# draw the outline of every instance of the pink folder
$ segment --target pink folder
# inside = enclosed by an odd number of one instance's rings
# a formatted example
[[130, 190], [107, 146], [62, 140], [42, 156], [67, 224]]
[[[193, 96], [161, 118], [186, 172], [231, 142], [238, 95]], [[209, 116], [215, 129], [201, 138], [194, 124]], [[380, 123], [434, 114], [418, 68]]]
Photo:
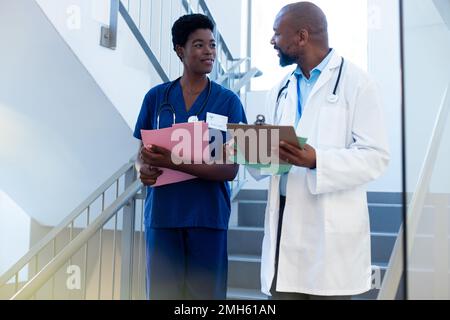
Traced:
[[[209, 142], [208, 125], [204, 122], [194, 122], [192, 123], [185, 123], [175, 124], [171, 127], [157, 130], [141, 130], [142, 141], [144, 146], [151, 145], [159, 146], [175, 152], [180, 157], [180, 150], [182, 150], [181, 158], [185, 161], [189, 161], [192, 163], [202, 163], [204, 153], [209, 155]], [[160, 169], [164, 172], [158, 178], [156, 183], [152, 186], [155, 187], [179, 182], [197, 178], [194, 176], [180, 171], [164, 168]]]

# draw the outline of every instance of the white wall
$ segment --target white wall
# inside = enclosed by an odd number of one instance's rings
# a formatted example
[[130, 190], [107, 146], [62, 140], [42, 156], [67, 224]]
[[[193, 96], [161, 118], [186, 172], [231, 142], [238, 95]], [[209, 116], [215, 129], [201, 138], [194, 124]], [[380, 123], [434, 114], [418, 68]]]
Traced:
[[390, 163], [388, 168], [384, 175], [367, 187], [371, 191], [394, 192], [402, 192], [401, 177], [402, 168], [401, 147], [401, 75], [400, 52], [399, 5], [397, 0], [369, 0], [368, 5], [369, 12], [368, 27], [368, 72], [378, 83], [384, 105], [386, 125], [388, 132], [391, 157]]
[[[448, 85], [450, 80], [450, 31], [432, 0], [409, 0], [405, 5], [405, 89], [406, 103], [407, 175], [408, 191], [415, 191], [419, 175], [435, 122], [439, 106], [445, 89]], [[434, 174], [430, 188], [430, 192], [437, 192], [448, 193], [450, 189], [450, 148], [448, 148], [450, 141], [449, 119], [448, 118], [437, 161], [435, 163]]]
[[1, 0], [0, 5], [0, 39], [7, 45], [2, 46], [0, 64], [0, 137], [0, 187], [29, 215], [44, 225], [54, 225], [59, 222], [120, 167], [130, 159], [138, 148], [130, 128], [93, 79], [44, 15], [34, 1], [26, 0], [9, 1]]
[[[109, 0], [36, 0], [54, 27], [92, 76], [108, 98], [118, 110], [129, 126], [133, 128], [144, 96], [153, 83], [160, 82], [159, 78], [152, 69], [147, 58], [121, 17], [119, 15], [118, 38], [117, 50], [110, 50], [99, 45], [100, 37], [100, 30], [102, 25], [109, 25]], [[132, 12], [136, 6], [132, 6]]]
[[[6, 271], [20, 258], [28, 251], [30, 239], [30, 225], [31, 219], [7, 194], [0, 189], [0, 275]], [[22, 281], [26, 275], [27, 271], [25, 268], [19, 275], [19, 281]]]

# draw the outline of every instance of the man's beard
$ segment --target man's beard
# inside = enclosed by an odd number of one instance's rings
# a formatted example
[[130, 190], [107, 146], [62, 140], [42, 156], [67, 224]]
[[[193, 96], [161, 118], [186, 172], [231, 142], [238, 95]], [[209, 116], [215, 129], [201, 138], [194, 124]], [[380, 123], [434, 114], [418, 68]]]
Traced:
[[277, 48], [278, 51], [280, 56], [280, 60], [279, 62], [282, 67], [285, 67], [293, 64], [297, 62], [296, 61], [295, 57], [290, 56], [281, 51], [281, 49]]

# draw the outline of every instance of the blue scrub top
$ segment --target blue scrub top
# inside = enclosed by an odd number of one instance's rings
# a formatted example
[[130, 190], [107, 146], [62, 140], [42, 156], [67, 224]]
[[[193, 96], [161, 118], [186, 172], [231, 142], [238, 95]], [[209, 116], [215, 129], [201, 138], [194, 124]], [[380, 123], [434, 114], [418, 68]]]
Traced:
[[[230, 190], [228, 182], [209, 181], [197, 178], [192, 180], [156, 187], [148, 187], [145, 205], [145, 226], [157, 228], [202, 227], [227, 230], [231, 208], [230, 203]], [[228, 123], [247, 123], [243, 107], [237, 95], [211, 80], [211, 92], [210, 97], [202, 112], [198, 115], [199, 121], [206, 121], [206, 112], [228, 116]], [[141, 129], [147, 130], [156, 129], [158, 110], [165, 99], [165, 92], [172, 82], [168, 82], [152, 88], [145, 96], [135, 128], [134, 137], [141, 139]], [[168, 100], [175, 110], [176, 114], [176, 123], [185, 123], [190, 116], [196, 115], [207, 98], [208, 86], [198, 97], [187, 113], [180, 84], [178, 80], [170, 91]], [[165, 107], [160, 115], [160, 128], [172, 127], [173, 115]]]

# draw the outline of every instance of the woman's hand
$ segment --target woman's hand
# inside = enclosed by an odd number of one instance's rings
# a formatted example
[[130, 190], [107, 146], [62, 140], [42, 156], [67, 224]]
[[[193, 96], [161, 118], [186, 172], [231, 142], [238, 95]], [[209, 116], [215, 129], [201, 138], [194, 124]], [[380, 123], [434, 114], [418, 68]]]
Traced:
[[141, 150], [140, 157], [143, 163], [152, 167], [166, 168], [175, 169], [175, 165], [172, 160], [172, 152], [162, 147], [151, 145], [147, 147], [142, 147]]
[[157, 168], [153, 168], [146, 164], [141, 165], [139, 172], [140, 176], [141, 177], [139, 177], [142, 183], [146, 186], [151, 186], [155, 184], [157, 180], [157, 179], [162, 173], [162, 171]]

